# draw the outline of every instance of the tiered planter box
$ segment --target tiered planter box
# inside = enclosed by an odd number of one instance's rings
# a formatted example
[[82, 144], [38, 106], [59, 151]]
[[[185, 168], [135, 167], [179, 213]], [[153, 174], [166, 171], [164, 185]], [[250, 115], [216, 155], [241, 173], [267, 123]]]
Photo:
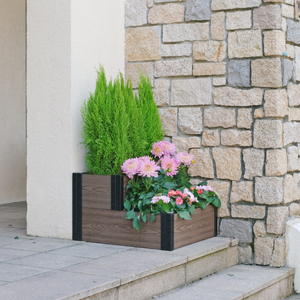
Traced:
[[153, 223], [149, 221], [142, 224], [140, 231], [135, 230], [132, 225], [132, 220], [125, 220], [126, 213], [123, 209], [123, 202], [125, 198], [125, 188], [128, 181], [121, 176], [105, 176], [74, 173], [73, 176], [73, 239], [91, 242], [147, 248], [166, 250], [173, 250], [215, 236], [217, 232], [216, 213], [216, 209], [210, 204], [205, 211], [197, 208], [191, 220], [183, 220], [176, 214], [171, 213], [158, 215]]

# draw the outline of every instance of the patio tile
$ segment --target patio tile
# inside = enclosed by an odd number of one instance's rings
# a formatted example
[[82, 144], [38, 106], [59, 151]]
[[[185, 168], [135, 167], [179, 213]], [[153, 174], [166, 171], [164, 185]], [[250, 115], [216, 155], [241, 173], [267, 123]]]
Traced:
[[1, 247], [0, 250], [0, 262], [4, 262], [15, 259], [32, 255], [32, 254], [36, 254], [36, 252], [30, 251], [19, 250], [13, 249], [8, 249]]
[[1, 221], [0, 219], [0, 227], [7, 228], [22, 229], [26, 229], [26, 220], [24, 219], [21, 219], [17, 220], [10, 220], [2, 222]]
[[111, 278], [107, 278], [98, 276], [58, 271], [53, 271], [35, 276], [33, 280], [30, 278], [1, 286], [0, 291], [2, 299], [19, 300], [24, 300], [24, 295], [30, 295], [30, 300], [35, 300], [74, 299], [82, 299], [105, 290], [119, 286], [120, 280]]
[[122, 284], [147, 276], [165, 269], [177, 266], [186, 262], [186, 258], [169, 255], [170, 254], [165, 252], [157, 253], [147, 253], [146, 258], [144, 252], [135, 250], [131, 250], [119, 253], [118, 253], [74, 266], [62, 269], [69, 272], [73, 272], [118, 278], [120, 278]]
[[8, 283], [9, 282], [0, 281], [0, 286]]
[[32, 255], [28, 257], [21, 258], [9, 261], [8, 263], [10, 264], [27, 266], [40, 268], [53, 269], [55, 270], [78, 264], [89, 260], [91, 259], [85, 258], [68, 256], [62, 256], [54, 255], [46, 253], [37, 253], [39, 254]]
[[20, 243], [20, 239], [16, 239], [13, 237], [1, 237], [0, 240], [0, 247], [7, 245], [12, 244]]
[[[46, 269], [30, 267], [26, 266], [14, 265], [5, 263], [1, 263], [0, 266], [0, 281], [3, 281], [12, 282], [30, 277], [43, 273], [51, 271], [47, 269]], [[1, 293], [1, 298], [2, 296], [2, 291]]]
[[77, 245], [76, 245], [48, 252], [48, 253], [56, 255], [68, 255], [76, 257], [94, 258], [94, 259], [106, 256], [125, 251], [132, 249], [134, 249], [132, 247], [118, 246], [104, 244], [88, 243], [82, 243]]

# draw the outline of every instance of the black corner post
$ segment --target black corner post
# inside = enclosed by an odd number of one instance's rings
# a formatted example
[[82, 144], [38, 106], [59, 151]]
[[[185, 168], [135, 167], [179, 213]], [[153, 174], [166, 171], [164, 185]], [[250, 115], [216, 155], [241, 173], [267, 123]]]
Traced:
[[111, 175], [111, 210], [122, 211], [124, 207], [123, 204], [124, 201], [123, 196], [123, 176], [121, 175]]
[[81, 241], [82, 239], [82, 174], [80, 173], [73, 173], [73, 240], [76, 240]]
[[173, 251], [174, 249], [174, 213], [162, 213], [161, 216], [161, 250]]

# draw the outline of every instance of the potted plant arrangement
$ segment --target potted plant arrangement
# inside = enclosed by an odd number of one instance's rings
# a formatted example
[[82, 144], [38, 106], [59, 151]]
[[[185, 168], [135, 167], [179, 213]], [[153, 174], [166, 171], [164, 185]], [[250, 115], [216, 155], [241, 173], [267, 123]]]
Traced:
[[157, 107], [153, 99], [152, 87], [149, 80], [141, 74], [138, 96], [134, 95], [129, 81], [126, 85], [121, 73], [114, 82], [107, 84], [103, 67], [98, 73], [95, 93], [85, 103], [82, 109], [83, 125], [83, 138], [87, 153], [85, 158], [88, 170], [86, 174], [77, 173], [73, 175], [73, 239], [86, 241], [165, 250], [171, 250], [215, 236], [217, 232], [217, 223], [216, 208], [221, 206], [219, 198], [205, 182], [200, 183], [192, 188], [188, 171], [189, 166], [195, 162], [194, 157], [186, 153], [176, 153], [176, 146], [169, 141], [162, 141], [163, 133]]

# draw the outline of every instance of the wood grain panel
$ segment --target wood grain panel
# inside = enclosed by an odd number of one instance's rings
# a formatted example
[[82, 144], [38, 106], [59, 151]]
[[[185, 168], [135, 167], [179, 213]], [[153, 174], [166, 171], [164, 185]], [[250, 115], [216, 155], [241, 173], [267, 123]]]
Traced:
[[[147, 223], [142, 223], [141, 229], [139, 232], [132, 227], [132, 220], [125, 220], [126, 211], [113, 211], [87, 208], [83, 207], [82, 225], [82, 241], [119, 245], [157, 249], [161, 249], [161, 226], [160, 215], [156, 216], [156, 220], [152, 223], [148, 221]], [[148, 216], [148, 220], [150, 220], [150, 216]]]
[[98, 175], [82, 174], [82, 206], [86, 208], [102, 209], [107, 210], [111, 210], [111, 176]]
[[215, 211], [214, 206], [210, 205], [204, 210], [200, 209], [196, 209], [194, 215], [192, 215], [192, 220], [184, 220], [179, 217], [177, 213], [174, 216], [174, 249], [175, 249], [210, 238], [215, 236]]

